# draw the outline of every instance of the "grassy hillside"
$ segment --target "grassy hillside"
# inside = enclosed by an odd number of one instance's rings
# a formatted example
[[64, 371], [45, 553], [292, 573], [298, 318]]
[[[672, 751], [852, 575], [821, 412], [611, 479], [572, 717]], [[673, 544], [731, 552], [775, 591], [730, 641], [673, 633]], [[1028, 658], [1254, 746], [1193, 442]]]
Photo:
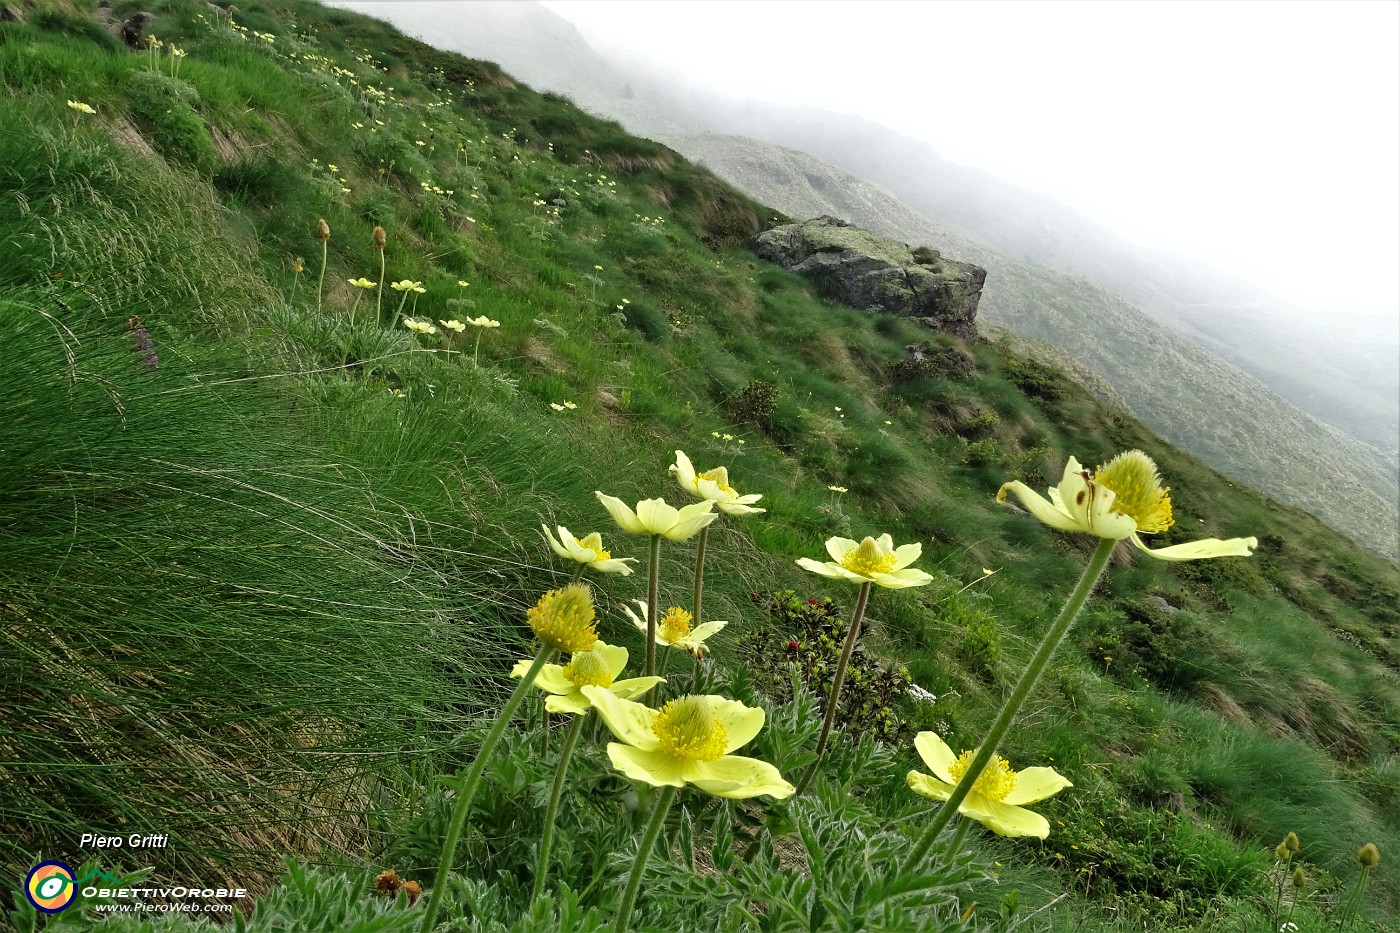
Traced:
[[[754, 258], [744, 243], [781, 216], [666, 148], [518, 84], [494, 66], [438, 51], [363, 16], [302, 3], [243, 2], [231, 17], [202, 3], [161, 0], [149, 30], [163, 45], [128, 51], [84, 2], [19, 3], [25, 21], [0, 23], [0, 316], [9, 339], [0, 361], [0, 672], [0, 867], [13, 880], [44, 858], [131, 878], [249, 887], [252, 929], [413, 929], [423, 911], [369, 893], [382, 868], [430, 883], [455, 795], [443, 782], [466, 769], [530, 644], [525, 611], [570, 575], [540, 537], [540, 524], [602, 533], [614, 556], [646, 559], [646, 540], [618, 531], [594, 496], [686, 498], [666, 472], [678, 449], [764, 497], [765, 514], [720, 520], [708, 536], [705, 615], [728, 620], [700, 686], [767, 708], [768, 724], [747, 751], [794, 777], [810, 759], [834, 652], [857, 590], [796, 567], [834, 535], [921, 542], [928, 587], [875, 591], [831, 751], [809, 795], [778, 807], [730, 803], [688, 790], [664, 826], [670, 847], [652, 858], [638, 914], [644, 928], [743, 929], [1204, 929], [1277, 923], [1275, 844], [1296, 830], [1307, 882], [1292, 909], [1298, 922], [1335, 918], [1355, 880], [1358, 845], [1400, 852], [1400, 651], [1396, 569], [1303, 513], [1226, 479], [1007, 341], [959, 342], [818, 300], [804, 281]], [[1035, 807], [1052, 825], [1046, 842], [972, 832], [967, 853], [914, 876], [898, 873], [931, 809], [905, 787], [915, 731], [936, 730], [956, 748], [976, 747], [1093, 546], [994, 502], [1001, 482], [1054, 483], [1071, 454], [1092, 465], [1134, 446], [1154, 456], [1171, 487], [1177, 523], [1165, 540], [1258, 535], [1256, 556], [1167, 565], [1122, 549], [1005, 743], [1015, 766], [1055, 766], [1075, 786]], [[548, 895], [528, 891], [563, 723], [547, 744], [537, 703], [517, 719], [489, 769], [445, 895], [458, 929], [598, 929], [611, 918], [647, 804], [589, 735], [572, 769]], [[645, 575], [591, 577], [606, 639], [643, 654], [619, 604], [645, 595]], [[661, 604], [690, 605], [694, 541], [665, 546]], [[1400, 884], [1384, 862], [1371, 879], [1362, 917], [1376, 926], [1400, 914]], [[83, 832], [169, 834], [169, 848], [102, 852], [78, 843]], [[111, 930], [202, 928], [187, 916], [153, 922], [113, 915]], [[905, 344], [927, 341], [946, 366], [901, 367]], [[87, 899], [46, 926], [80, 928], [97, 921]], [[13, 925], [44, 927], [16, 891]], [[499, 321], [455, 334], [445, 321]]]

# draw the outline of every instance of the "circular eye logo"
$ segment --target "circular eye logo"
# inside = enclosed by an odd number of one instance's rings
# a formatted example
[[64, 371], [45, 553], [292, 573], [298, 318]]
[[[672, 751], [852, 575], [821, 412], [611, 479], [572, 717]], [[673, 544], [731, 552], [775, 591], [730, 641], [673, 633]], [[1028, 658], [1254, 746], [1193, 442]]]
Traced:
[[55, 861], [45, 861], [34, 867], [28, 874], [25, 885], [25, 893], [31, 904], [38, 910], [45, 913], [57, 913], [70, 906], [76, 892], [75, 880], [72, 869], [66, 864]]

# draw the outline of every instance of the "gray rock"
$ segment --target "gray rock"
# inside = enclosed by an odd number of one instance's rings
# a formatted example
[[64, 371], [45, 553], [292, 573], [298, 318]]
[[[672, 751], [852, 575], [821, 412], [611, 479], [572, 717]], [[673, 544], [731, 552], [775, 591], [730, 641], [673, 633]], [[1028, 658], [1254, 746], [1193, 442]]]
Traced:
[[1163, 597], [1155, 594], [1147, 596], [1145, 601], [1154, 608], [1162, 612], [1169, 614], [1175, 614], [1179, 609]]
[[972, 264], [945, 259], [930, 249], [911, 251], [908, 246], [861, 229], [839, 219], [825, 216], [801, 223], [781, 226], [758, 234], [750, 246], [760, 257], [777, 263], [813, 281], [825, 296], [854, 308], [910, 317], [938, 330], [969, 340], [976, 336], [974, 321], [987, 271]]

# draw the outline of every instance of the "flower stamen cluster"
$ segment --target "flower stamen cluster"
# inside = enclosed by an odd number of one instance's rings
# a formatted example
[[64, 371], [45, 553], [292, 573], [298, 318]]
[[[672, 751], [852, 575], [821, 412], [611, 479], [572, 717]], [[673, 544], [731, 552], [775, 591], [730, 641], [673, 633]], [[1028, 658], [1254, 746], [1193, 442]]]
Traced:
[[687, 696], [671, 700], [659, 711], [653, 724], [653, 730], [664, 752], [686, 760], [706, 762], [715, 761], [725, 754], [728, 741], [728, 728], [711, 711], [705, 697]]
[[571, 585], [545, 593], [534, 607], [527, 611], [527, 621], [538, 639], [557, 650], [572, 652], [586, 652], [597, 643], [596, 618], [590, 590], [585, 586], [578, 584]]

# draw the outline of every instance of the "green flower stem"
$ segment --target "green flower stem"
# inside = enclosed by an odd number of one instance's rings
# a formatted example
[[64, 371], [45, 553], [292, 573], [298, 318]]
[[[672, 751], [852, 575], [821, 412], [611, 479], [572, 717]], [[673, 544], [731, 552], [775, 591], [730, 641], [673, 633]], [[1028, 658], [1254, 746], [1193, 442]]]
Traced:
[[478, 327], [474, 344], [473, 359], [473, 364], [474, 368], [479, 367], [478, 358], [479, 345], [481, 336], [481, 328]]
[[647, 607], [646, 655], [644, 676], [655, 676], [655, 665], [657, 618], [661, 536], [653, 534], [651, 538]]
[[822, 759], [834, 723], [839, 697], [851, 655], [858, 637], [865, 612], [872, 584], [868, 581], [862, 584], [848, 634], [836, 667], [829, 695], [825, 717], [816, 750], [816, 758], [806, 771], [796, 788], [794, 797], [801, 796], [814, 777]]
[[506, 726], [522, 702], [528, 690], [554, 650], [550, 645], [543, 645], [497, 717], [472, 764], [460, 790], [447, 832], [437, 873], [429, 896], [421, 931], [432, 931], [459, 841], [481, 776], [495, 746], [503, 735]]
[[568, 766], [588, 713], [574, 715], [572, 723], [567, 733], [556, 772], [547, 808], [540, 845], [539, 863], [532, 893], [532, 900], [539, 898], [543, 892], [545, 880], [548, 872], [549, 860], [559, 803]]
[[1096, 550], [1078, 583], [1045, 636], [966, 771], [950, 796], [943, 804], [901, 868], [904, 873], [912, 873], [923, 859], [934, 841], [952, 818], [957, 815], [959, 807], [992, 757], [1019, 710], [1048, 665], [1049, 661], [1105, 569], [1116, 542], [1110, 539], [1100, 539]]
[[391, 324], [391, 326], [397, 325], [398, 320], [402, 313], [402, 309], [407, 300], [408, 292], [404, 291], [401, 295], [401, 301], [395, 313], [394, 320]]
[[327, 264], [328, 250], [328, 240], [322, 240], [323, 246], [323, 260], [320, 275], [318, 281], [318, 300], [317, 309], [319, 313], [322, 306], [322, 298], [324, 278]]
[[704, 621], [702, 617], [703, 577], [708, 526], [701, 528], [698, 535], [693, 604], [692, 612], [694, 625], [699, 626]]
[[961, 849], [966, 836], [972, 822], [970, 819], [961, 818], [945, 853], [945, 862], [950, 862], [955, 859]]
[[579, 563], [570, 580], [570, 585], [579, 583], [582, 578], [586, 565], [582, 563]]
[[653, 813], [644, 835], [640, 848], [633, 865], [619, 909], [615, 929], [616, 933], [628, 933], [630, 920], [647, 862], [664, 825], [666, 815], [677, 791], [677, 787], [665, 786], [661, 790], [655, 803]]
[[[1345, 930], [1356, 918], [1359, 914], [1368, 879], [1372, 869], [1368, 867], [1362, 867], [1361, 872], [1353, 889], [1343, 907], [1339, 917], [1338, 924], [1339, 930]], [[1297, 898], [1296, 891], [1294, 897], [1295, 903]], [[1292, 912], [1290, 907], [1290, 918]]]
[[362, 296], [362, 289], [357, 288], [355, 300], [352, 304], [349, 317], [351, 326], [353, 327], [357, 308]]
[[701, 656], [697, 654], [694, 658], [694, 666], [691, 686], [689, 691], [691, 695], [698, 695], [700, 687], [703, 660]]
[[384, 249], [379, 249], [381, 261], [381, 272], [377, 287], [376, 318], [376, 324], [382, 324], [382, 304], [383, 290], [385, 278], [385, 262]]

